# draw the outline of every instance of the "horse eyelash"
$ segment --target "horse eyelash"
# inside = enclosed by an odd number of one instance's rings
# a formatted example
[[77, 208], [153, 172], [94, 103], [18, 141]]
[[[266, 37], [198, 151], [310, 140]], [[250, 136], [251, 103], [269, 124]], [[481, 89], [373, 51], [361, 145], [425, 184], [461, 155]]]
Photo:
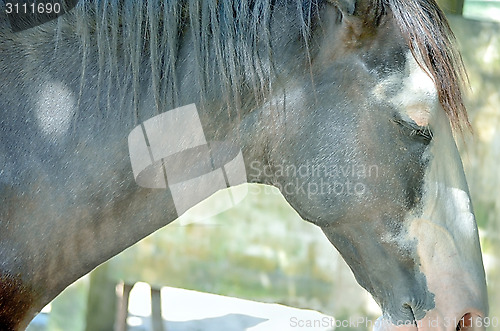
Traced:
[[425, 127], [420, 128], [422, 129], [412, 129], [412, 134], [410, 135], [417, 135], [422, 137], [428, 140], [432, 140], [433, 136], [433, 134], [429, 127], [427, 126]]
[[433, 133], [431, 129], [428, 125], [426, 126], [419, 126], [417, 123], [413, 122], [409, 122], [402, 119], [394, 119], [393, 121], [399, 125], [406, 128], [411, 130], [410, 135], [411, 136], [418, 136], [423, 138], [429, 141], [431, 141], [433, 137]]

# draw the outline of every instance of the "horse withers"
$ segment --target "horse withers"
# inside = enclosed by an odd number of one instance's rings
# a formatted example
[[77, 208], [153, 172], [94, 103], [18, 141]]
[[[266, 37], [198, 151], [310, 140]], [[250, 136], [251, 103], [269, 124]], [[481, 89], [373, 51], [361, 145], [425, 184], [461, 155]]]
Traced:
[[[232, 184], [231, 171], [215, 172], [231, 160], [240, 160], [248, 181], [277, 186], [293, 208], [306, 220], [319, 226], [349, 265], [360, 285], [370, 292], [384, 313], [373, 325], [378, 330], [483, 330], [488, 311], [486, 287], [478, 234], [463, 170], [451, 131], [468, 125], [460, 88], [462, 68], [447, 21], [433, 0], [231, 0], [227, 1], [205, 0], [158, 1], [81, 0], [72, 11], [39, 25], [13, 29], [2, 4], [0, 32], [0, 330], [23, 330], [38, 311], [71, 283], [117, 253], [173, 220], [199, 199], [188, 200], [199, 192], [182, 183], [199, 177], [215, 179], [202, 187], [215, 190]], [[141, 166], [158, 166], [152, 185], [141, 185]], [[159, 116], [174, 122], [164, 122], [169, 131], [155, 136], [148, 123]], [[178, 131], [177, 149], [154, 137], [167, 137]], [[180, 109], [190, 109], [188, 120], [179, 119]], [[162, 146], [162, 154], [155, 155], [155, 146]], [[131, 151], [145, 151], [140, 159]], [[190, 149], [187, 154], [179, 152], [182, 146]]]

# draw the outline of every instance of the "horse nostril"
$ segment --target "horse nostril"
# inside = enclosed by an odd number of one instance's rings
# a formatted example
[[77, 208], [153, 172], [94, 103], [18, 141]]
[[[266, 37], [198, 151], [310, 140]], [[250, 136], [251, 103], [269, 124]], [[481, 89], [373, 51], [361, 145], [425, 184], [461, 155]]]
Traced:
[[456, 331], [460, 331], [473, 330], [472, 325], [473, 327], [473, 318], [472, 314], [468, 313], [466, 313], [460, 320], [456, 328]]

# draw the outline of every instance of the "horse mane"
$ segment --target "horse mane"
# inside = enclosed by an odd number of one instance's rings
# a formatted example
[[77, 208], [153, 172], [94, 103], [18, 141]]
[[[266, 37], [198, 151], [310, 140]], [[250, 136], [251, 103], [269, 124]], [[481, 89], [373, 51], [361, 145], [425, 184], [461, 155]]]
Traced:
[[[192, 42], [193, 48], [189, 55], [196, 66], [192, 71], [196, 78], [200, 94], [200, 102], [202, 108], [213, 80], [220, 82], [223, 93], [222, 97], [226, 100], [228, 111], [241, 108], [241, 91], [253, 91], [256, 99], [262, 99], [270, 89], [272, 70], [272, 58], [270, 30], [271, 16], [277, 0], [254, 0], [250, 1], [230, 0], [158, 0], [136, 1], [110, 0], [82, 0], [77, 4], [71, 19], [75, 21], [77, 34], [81, 35], [82, 68], [81, 91], [85, 80], [85, 73], [89, 60], [89, 49], [97, 44], [99, 73], [98, 82], [102, 90], [108, 89], [108, 100], [112, 85], [118, 85], [122, 91], [132, 91], [137, 120], [140, 97], [139, 93], [144, 77], [149, 77], [158, 113], [178, 106], [180, 81], [176, 80], [179, 64], [183, 59], [181, 40]], [[295, 0], [285, 3], [291, 5], [289, 14], [302, 18], [296, 23], [302, 31], [303, 38], [307, 38], [307, 30], [314, 0]], [[138, 67], [145, 62], [149, 65], [148, 73], [140, 72]], [[120, 78], [116, 73], [119, 66], [122, 73]]]
[[434, 0], [386, 0], [386, 5], [388, 5], [393, 13], [402, 33], [406, 40], [414, 57], [418, 63], [432, 78], [438, 91], [438, 98], [454, 129], [462, 130], [464, 123], [470, 130], [471, 126], [468, 120], [466, 108], [463, 101], [462, 88], [467, 80], [465, 68], [461, 57], [455, 45], [455, 37], [444, 14]]
[[[199, 70], [196, 74], [203, 104], [203, 99], [214, 75], [222, 82], [228, 109], [239, 109], [242, 103], [240, 96], [242, 91], [254, 90], [255, 99], [262, 99], [272, 89], [270, 77], [273, 73], [270, 27], [274, 8], [280, 4], [286, 3], [294, 12], [287, 13], [299, 19], [296, 25], [305, 45], [304, 49], [308, 52], [308, 40], [313, 18], [323, 0], [248, 0], [159, 0], [137, 1], [109, 0], [81, 0], [75, 10], [76, 28], [82, 38], [82, 52], [83, 56], [81, 86], [83, 87], [90, 45], [97, 43], [99, 72], [98, 85], [107, 85], [109, 103], [111, 87], [116, 83], [123, 90], [132, 90], [136, 115], [138, 119], [139, 93], [143, 71], [139, 73], [139, 65], [147, 58], [157, 112], [177, 107], [179, 82], [175, 80], [181, 49], [178, 41], [185, 36], [188, 25], [194, 47], [192, 55]], [[463, 123], [470, 126], [462, 96], [462, 86], [466, 76], [462, 60], [454, 44], [455, 38], [443, 13], [434, 0], [358, 0], [355, 6], [367, 6], [366, 15], [373, 29], [381, 16], [391, 11], [417, 62], [432, 78], [438, 91], [439, 100], [454, 128], [460, 128]], [[117, 76], [119, 48], [122, 52], [125, 74]], [[334, 3], [341, 0], [327, 0]]]

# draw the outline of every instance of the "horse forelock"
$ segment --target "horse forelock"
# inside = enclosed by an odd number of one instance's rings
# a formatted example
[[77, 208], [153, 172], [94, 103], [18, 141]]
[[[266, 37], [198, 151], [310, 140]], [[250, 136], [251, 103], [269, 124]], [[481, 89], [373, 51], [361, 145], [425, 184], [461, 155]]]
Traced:
[[437, 90], [439, 100], [453, 127], [460, 131], [465, 126], [470, 128], [466, 110], [463, 99], [462, 90], [467, 78], [463, 62], [455, 44], [455, 37], [444, 14], [434, 0], [385, 0], [385, 5], [389, 7], [415, 59], [420, 66], [433, 80]]
[[437, 90], [439, 100], [452, 125], [456, 129], [461, 130], [463, 126], [470, 127], [465, 106], [463, 101], [462, 88], [465, 84], [467, 75], [460, 55], [455, 44], [455, 37], [444, 14], [434, 0], [369, 0], [365, 1], [347, 0], [327, 0], [342, 9], [360, 18], [362, 22], [360, 30], [353, 37], [360, 39], [357, 43], [363, 43], [363, 34], [373, 34], [380, 22], [382, 16], [390, 10], [401, 31], [415, 59], [419, 65], [433, 80]]

